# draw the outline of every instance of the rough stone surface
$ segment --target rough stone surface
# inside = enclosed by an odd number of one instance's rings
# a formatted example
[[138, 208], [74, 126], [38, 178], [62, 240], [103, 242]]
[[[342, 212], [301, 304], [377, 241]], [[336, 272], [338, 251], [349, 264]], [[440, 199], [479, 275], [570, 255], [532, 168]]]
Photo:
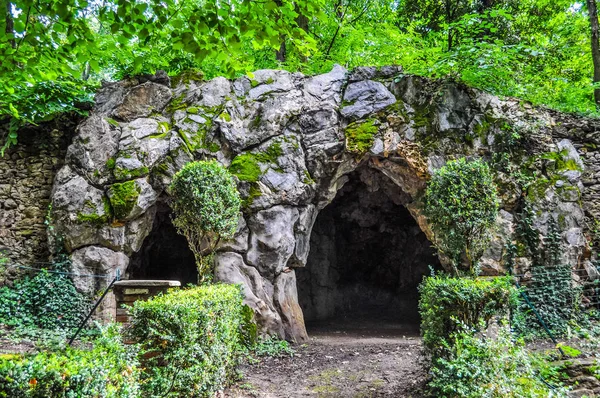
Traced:
[[[47, 261], [49, 254], [46, 219], [55, 174], [65, 162], [65, 155], [78, 123], [78, 118], [71, 115], [52, 122], [43, 123], [38, 126], [29, 126], [20, 130], [17, 145], [8, 149], [0, 160], [0, 253], [10, 258], [11, 262], [16, 262], [23, 265], [36, 265], [33, 263]], [[19, 274], [19, 269], [10, 268], [5, 275], [0, 275], [0, 284], [6, 278], [11, 279]], [[8, 125], [0, 123], [0, 136], [4, 136]]]
[[[168, 78], [142, 78], [107, 84], [98, 93], [94, 110], [80, 126], [67, 154], [59, 143], [50, 152], [16, 149], [0, 162], [0, 240], [18, 260], [34, 258], [42, 235], [50, 180], [54, 179], [51, 216], [53, 226], [51, 239], [63, 237], [80, 269], [98, 269], [99, 260], [81, 253], [89, 247], [105, 249], [107, 258], [128, 258], [137, 253], [154, 226], [159, 198], [168, 203], [168, 186], [173, 175], [192, 159], [216, 159], [225, 166], [244, 160], [254, 174], [240, 176], [238, 187], [244, 200], [243, 218], [234, 242], [223, 242], [217, 257], [217, 279], [241, 282], [264, 330], [301, 341], [306, 335], [296, 289], [296, 269], [305, 266], [309, 257], [311, 229], [321, 211], [333, 200], [355, 170], [369, 167], [402, 192], [396, 196], [428, 239], [434, 239], [428, 220], [423, 215], [421, 198], [430, 175], [449, 160], [464, 156], [487, 159], [492, 165], [502, 203], [494, 239], [482, 262], [486, 273], [493, 275], [505, 272], [503, 246], [512, 237], [524, 200], [532, 204], [535, 226], [544, 237], [552, 220], [559, 224], [563, 258], [576, 269], [588, 269], [597, 259], [600, 231], [600, 127], [598, 121], [522, 105], [516, 98], [503, 100], [452, 81], [436, 81], [400, 73], [400, 67], [362, 68], [349, 72], [337, 65], [330, 73], [310, 77], [284, 71], [264, 70], [232, 81], [222, 78], [205, 81], [180, 82], [176, 87], [167, 88]], [[117, 219], [109, 197], [112, 185], [133, 180], [141, 193], [124, 219]], [[348, 124], [368, 121], [374, 128], [366, 152], [351, 151]], [[523, 137], [509, 164], [503, 166], [496, 158], [513, 130]], [[517, 171], [529, 173], [536, 183], [523, 190], [515, 177]], [[532, 261], [520, 256], [516, 265], [525, 272]], [[54, 178], [54, 169], [63, 168]]]
[[[90, 295], [107, 288], [109, 283], [116, 275], [118, 270], [123, 276], [129, 263], [129, 258], [124, 253], [115, 251], [104, 247], [92, 246], [88, 246], [72, 252], [72, 272], [83, 275], [74, 279], [75, 286], [79, 292]], [[110, 319], [116, 311], [116, 303], [112, 291], [105, 298], [94, 314], [97, 317], [101, 319]], [[104, 278], [100, 277], [105, 274]]]

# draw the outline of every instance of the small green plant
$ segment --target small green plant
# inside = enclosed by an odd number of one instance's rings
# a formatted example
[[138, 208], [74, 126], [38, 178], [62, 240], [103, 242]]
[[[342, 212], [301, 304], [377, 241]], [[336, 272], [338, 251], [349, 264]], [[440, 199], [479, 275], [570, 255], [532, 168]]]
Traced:
[[467, 161], [464, 157], [455, 161], [450, 161], [435, 173], [427, 186], [425, 201], [425, 212], [435, 234], [435, 242], [438, 248], [449, 257], [452, 263], [454, 270], [458, 275], [458, 267], [464, 258], [471, 274], [478, 274], [478, 261], [490, 240], [490, 231], [495, 222], [498, 212], [499, 201], [496, 188], [489, 167], [484, 161], [479, 160]]
[[294, 356], [295, 350], [291, 348], [290, 344], [286, 341], [273, 336], [269, 336], [265, 337], [260, 337], [257, 342], [252, 351], [256, 355], [260, 357], [275, 357]]
[[442, 275], [427, 276], [419, 287], [420, 296], [419, 307], [422, 320], [421, 325], [424, 345], [435, 354], [452, 344], [448, 338], [465, 326], [471, 329], [475, 329], [487, 326], [494, 317], [505, 315], [516, 302], [516, 292], [509, 277], [483, 278], [455, 278]]
[[211, 397], [234, 377], [234, 368], [242, 354], [247, 349], [243, 347], [244, 308], [242, 304], [243, 297], [239, 286], [233, 285], [216, 284], [195, 287], [188, 289], [176, 290], [154, 297], [147, 301], [137, 301], [132, 308], [131, 335], [133, 339], [139, 342], [148, 359], [144, 362], [146, 370], [142, 375], [143, 396], [204, 397]]
[[175, 215], [173, 222], [179, 233], [185, 236], [195, 257], [199, 273], [199, 282], [205, 282], [211, 276], [212, 260], [212, 255], [220, 240], [231, 238], [234, 234], [237, 228], [241, 204], [241, 200], [234, 179], [224, 167], [216, 161], [200, 161], [188, 163], [174, 177], [170, 187], [172, 198], [171, 205]]

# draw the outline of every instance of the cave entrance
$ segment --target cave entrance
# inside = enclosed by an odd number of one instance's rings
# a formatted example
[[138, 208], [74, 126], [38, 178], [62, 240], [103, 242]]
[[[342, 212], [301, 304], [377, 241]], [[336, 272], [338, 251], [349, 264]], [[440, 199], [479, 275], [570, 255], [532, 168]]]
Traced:
[[130, 279], [171, 280], [180, 281], [181, 285], [198, 283], [198, 273], [194, 256], [188, 245], [186, 238], [178, 233], [171, 220], [172, 211], [166, 203], [158, 201], [157, 208], [152, 230], [145, 239], [140, 250], [132, 255], [128, 270]]
[[436, 251], [404, 205], [411, 201], [411, 197], [380, 172], [368, 167], [363, 167], [348, 175], [349, 179], [330, 204], [319, 213], [313, 228], [310, 241], [310, 250], [306, 267], [297, 269], [298, 296], [309, 333], [317, 334], [321, 327], [329, 328], [395, 330], [403, 334], [408, 330], [418, 333], [418, 286], [424, 276], [430, 272], [429, 268], [442, 269]]

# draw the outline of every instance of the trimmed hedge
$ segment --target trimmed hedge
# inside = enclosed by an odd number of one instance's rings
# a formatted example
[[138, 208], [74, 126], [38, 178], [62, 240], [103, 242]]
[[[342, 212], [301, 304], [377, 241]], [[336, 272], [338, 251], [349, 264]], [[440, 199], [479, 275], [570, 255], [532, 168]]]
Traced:
[[139, 301], [135, 303], [131, 311], [132, 319], [130, 332], [133, 338], [140, 343], [146, 359], [144, 363], [145, 371], [142, 375], [143, 396], [204, 397], [211, 397], [231, 380], [234, 368], [243, 352], [243, 329], [245, 322], [245, 311], [242, 303], [243, 297], [239, 286], [233, 285], [216, 284], [172, 291], [166, 294], [157, 296], [145, 302]]
[[482, 324], [486, 325], [495, 316], [500, 316], [506, 314], [512, 305], [515, 305], [517, 296], [516, 290], [513, 286], [509, 277], [483, 278], [455, 278], [442, 275], [428, 276], [419, 286], [420, 295], [419, 308], [422, 320], [421, 324], [424, 346], [433, 351], [444, 346], [450, 336], [464, 327], [479, 328]]
[[118, 328], [111, 327], [104, 331], [103, 336], [96, 340], [91, 350], [70, 348], [60, 352], [44, 352], [32, 355], [6, 354], [0, 355], [0, 397], [13, 398], [34, 398], [91, 397], [120, 398], [132, 398], [140, 396], [138, 380], [139, 370], [135, 347], [127, 347], [122, 344]]

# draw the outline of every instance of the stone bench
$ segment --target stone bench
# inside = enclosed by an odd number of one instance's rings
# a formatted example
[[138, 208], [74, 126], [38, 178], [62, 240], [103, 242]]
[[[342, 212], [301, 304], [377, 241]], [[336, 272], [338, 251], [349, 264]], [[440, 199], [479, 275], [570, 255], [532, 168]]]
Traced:
[[168, 289], [181, 287], [180, 281], [168, 280], [122, 280], [114, 283], [113, 290], [116, 301], [116, 322], [127, 324], [130, 319], [128, 308], [135, 302], [139, 300], [146, 300], [162, 292], [166, 292]]

